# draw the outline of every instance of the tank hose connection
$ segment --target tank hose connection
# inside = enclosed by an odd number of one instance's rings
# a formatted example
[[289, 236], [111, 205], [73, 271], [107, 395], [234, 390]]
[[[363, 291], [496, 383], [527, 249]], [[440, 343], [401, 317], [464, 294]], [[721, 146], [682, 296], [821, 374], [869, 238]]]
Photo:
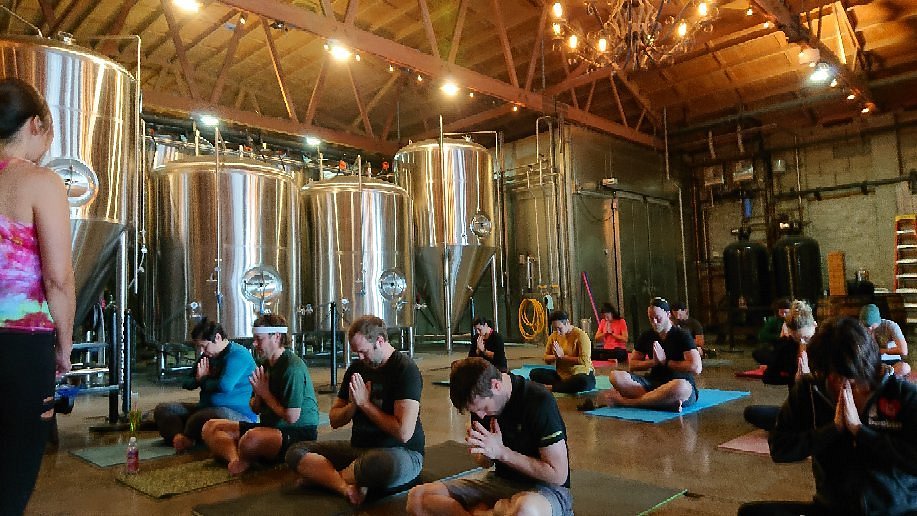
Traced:
[[519, 307], [518, 323], [521, 336], [527, 341], [535, 340], [545, 329], [546, 325], [546, 311], [544, 306], [539, 300], [531, 298], [527, 298], [522, 300]]

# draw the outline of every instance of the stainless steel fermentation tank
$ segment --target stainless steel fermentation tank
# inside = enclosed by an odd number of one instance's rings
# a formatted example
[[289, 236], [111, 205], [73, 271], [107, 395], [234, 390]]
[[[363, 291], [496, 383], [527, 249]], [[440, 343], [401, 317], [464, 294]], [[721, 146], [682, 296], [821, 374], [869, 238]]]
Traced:
[[415, 228], [415, 263], [418, 276], [418, 290], [428, 305], [435, 321], [447, 334], [447, 345], [451, 343], [448, 334], [456, 329], [473, 291], [496, 251], [493, 159], [485, 147], [465, 140], [445, 139], [424, 141], [407, 145], [397, 153], [394, 160], [396, 182], [412, 196]]
[[[124, 68], [108, 59], [91, 51], [60, 42], [36, 37], [2, 36], [0, 40], [0, 77], [16, 77], [33, 85], [47, 100], [53, 121], [54, 140], [42, 164], [61, 174], [67, 184], [72, 232], [72, 247], [77, 297], [76, 322], [82, 321], [99, 296], [112, 271], [120, 266], [120, 275], [126, 275], [126, 262], [117, 261], [119, 240], [127, 225], [136, 223], [138, 203], [135, 197], [139, 172], [138, 109], [135, 86], [132, 75]], [[120, 287], [119, 299], [126, 296], [126, 285]]]
[[369, 314], [381, 317], [389, 328], [411, 328], [414, 323], [414, 289], [411, 200], [404, 189], [383, 181], [353, 176], [341, 176], [308, 184], [300, 189], [303, 237], [300, 243], [302, 252], [303, 302], [313, 306], [316, 330], [329, 331], [332, 327], [330, 303], [336, 303], [339, 320], [338, 327], [346, 329], [354, 318]]
[[298, 248], [294, 243], [296, 232], [296, 198], [294, 178], [291, 173], [250, 159], [231, 156], [206, 156], [170, 162], [154, 170], [152, 179], [156, 218], [154, 246], [156, 269], [156, 307], [161, 342], [185, 342], [188, 338], [191, 325], [201, 315], [220, 322], [231, 338], [251, 337], [251, 323], [262, 313], [282, 314], [296, 330], [295, 306], [298, 284]]

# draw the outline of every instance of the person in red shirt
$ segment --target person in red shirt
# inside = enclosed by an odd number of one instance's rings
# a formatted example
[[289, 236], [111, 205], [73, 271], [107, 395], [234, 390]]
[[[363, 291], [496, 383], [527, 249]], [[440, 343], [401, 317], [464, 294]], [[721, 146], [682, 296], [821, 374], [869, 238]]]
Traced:
[[601, 318], [598, 323], [598, 328], [595, 336], [596, 352], [592, 354], [599, 360], [614, 359], [625, 363], [627, 359], [626, 345], [628, 338], [628, 330], [626, 321], [611, 303], [603, 303], [601, 310]]

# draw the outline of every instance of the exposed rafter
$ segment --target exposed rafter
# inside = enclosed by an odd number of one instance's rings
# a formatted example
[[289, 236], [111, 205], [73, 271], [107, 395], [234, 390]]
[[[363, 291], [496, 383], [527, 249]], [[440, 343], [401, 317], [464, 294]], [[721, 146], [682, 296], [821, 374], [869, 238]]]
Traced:
[[366, 108], [364, 106], [359, 89], [354, 78], [352, 67], [348, 64], [346, 68], [348, 76], [361, 119], [362, 119], [365, 133], [371, 137], [374, 137], [372, 126], [370, 122]]
[[170, 0], [162, 0], [163, 13], [166, 19], [178, 59], [180, 65], [189, 91], [192, 97], [196, 99], [200, 98], [198, 94], [193, 69], [188, 58], [173, 14], [171, 10], [171, 4]]
[[501, 44], [509, 78], [511, 83], [518, 89], [519, 83], [517, 75], [507, 32], [504, 22], [499, 0], [492, 0], [492, 5], [494, 13], [494, 21]]
[[536, 69], [537, 59], [541, 54], [546, 22], [548, 14], [550, 8], [548, 4], [545, 4], [542, 9], [542, 13], [539, 22], [536, 36], [529, 62], [524, 89], [528, 91], [532, 91], [532, 85]]
[[257, 127], [272, 131], [299, 136], [308, 134], [341, 145], [386, 155], [393, 155], [399, 147], [396, 143], [306, 124], [298, 123], [291, 120], [265, 116], [231, 107], [213, 105], [173, 94], [156, 91], [145, 91], [144, 96], [145, 109], [157, 112], [172, 113], [176, 112], [189, 113], [205, 109], [226, 122], [253, 127]]
[[289, 89], [283, 69], [279, 57], [271, 30], [269, 24], [262, 24], [268, 46], [270, 56], [287, 113], [290, 119], [298, 123], [298, 118], [290, 89]]
[[260, 19], [248, 20], [248, 24], [237, 23], [232, 36], [227, 47], [222, 66], [216, 80], [211, 97], [211, 102], [215, 104], [219, 103], [228, 72], [234, 60], [236, 51], [240, 40], [244, 32], [246, 25], [259, 23]]
[[319, 72], [315, 83], [313, 89], [307, 109], [305, 120], [305, 124], [309, 125], [313, 123], [319, 100], [320, 93], [323, 86], [327, 71], [327, 57], [321, 60]]
[[441, 58], [440, 54], [439, 47], [432, 23], [428, 6], [426, 0], [417, 0], [421, 11], [422, 19], [428, 42], [431, 47], [432, 54], [438, 58]]
[[469, 0], [461, 0], [461, 1], [455, 26], [453, 33], [448, 60], [449, 63], [454, 63], [456, 58], [464, 26], [465, 19], [467, 14], [468, 4]]
[[[124, 0], [121, 5], [117, 13], [113, 14], [109, 21], [106, 25], [103, 34], [111, 36], [120, 34], [123, 29], [131, 9], [137, 4], [138, 0]], [[98, 42], [97, 47], [101, 53], [108, 55], [114, 54], [118, 48], [118, 41], [110, 40]]]
[[[276, 0], [222, 0], [226, 4], [268, 18], [284, 21], [288, 26], [298, 28], [325, 38], [333, 38], [346, 41], [349, 46], [378, 56], [386, 60], [434, 77], [450, 76], [467, 88], [510, 102], [517, 103], [538, 112], [553, 112], [554, 102], [552, 98], [531, 92], [466, 68], [453, 65], [443, 60], [369, 32], [335, 21], [307, 9]], [[627, 128], [622, 125], [577, 109], [566, 109], [565, 114], [566, 120], [594, 128], [640, 144], [657, 147], [662, 144], [655, 137]]]

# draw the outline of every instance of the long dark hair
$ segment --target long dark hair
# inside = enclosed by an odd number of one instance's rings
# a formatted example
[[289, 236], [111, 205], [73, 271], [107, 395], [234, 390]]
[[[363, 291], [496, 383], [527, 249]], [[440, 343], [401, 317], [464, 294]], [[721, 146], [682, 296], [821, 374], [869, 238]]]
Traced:
[[0, 79], [0, 106], [4, 106], [0, 113], [0, 143], [7, 143], [24, 125], [30, 119], [37, 116], [45, 126], [50, 126], [51, 119], [49, 107], [40, 93], [31, 85], [19, 79], [13, 78]]

